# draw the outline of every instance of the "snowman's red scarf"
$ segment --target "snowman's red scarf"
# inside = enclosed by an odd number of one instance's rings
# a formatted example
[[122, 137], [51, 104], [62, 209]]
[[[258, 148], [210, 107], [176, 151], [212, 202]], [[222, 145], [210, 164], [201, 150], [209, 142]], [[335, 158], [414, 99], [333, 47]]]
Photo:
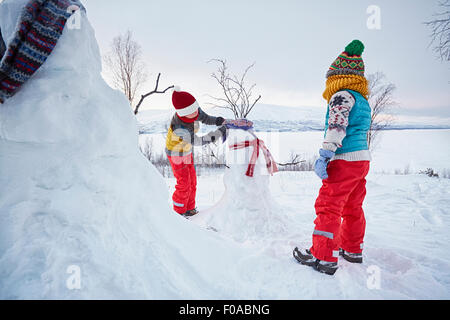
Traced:
[[278, 172], [278, 168], [270, 152], [265, 145], [264, 140], [256, 139], [252, 141], [246, 141], [229, 146], [231, 150], [236, 150], [246, 148], [252, 146], [253, 148], [253, 153], [245, 176], [253, 177], [255, 168], [256, 162], [259, 157], [260, 149], [261, 149], [264, 155], [266, 161], [266, 165], [269, 172], [272, 176], [274, 173]]

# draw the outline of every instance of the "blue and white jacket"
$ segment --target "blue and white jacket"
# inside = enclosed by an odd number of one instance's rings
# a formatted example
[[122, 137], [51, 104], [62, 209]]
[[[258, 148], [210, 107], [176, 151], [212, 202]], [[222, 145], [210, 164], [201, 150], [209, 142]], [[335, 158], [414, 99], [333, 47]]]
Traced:
[[358, 92], [346, 89], [335, 93], [331, 98], [328, 107], [325, 129], [325, 137], [323, 145], [324, 149], [333, 151], [337, 155], [331, 160], [364, 161], [371, 161], [371, 157], [367, 138], [371, 123], [371, 109], [367, 100]]

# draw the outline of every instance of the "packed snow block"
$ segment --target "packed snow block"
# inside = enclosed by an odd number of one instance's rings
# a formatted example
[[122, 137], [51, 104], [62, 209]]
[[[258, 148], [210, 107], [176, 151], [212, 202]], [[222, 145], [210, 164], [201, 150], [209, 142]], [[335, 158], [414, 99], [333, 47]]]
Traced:
[[[78, 29], [65, 29], [55, 49], [46, 62], [20, 90], [0, 107], [0, 299], [200, 299], [240, 297], [234, 290], [235, 265], [245, 254], [214, 234], [199, 228], [171, 211], [168, 202], [169, 197], [166, 183], [154, 166], [143, 156], [138, 147], [138, 136], [136, 120], [129, 103], [122, 93], [109, 87], [101, 77], [101, 58], [93, 29], [83, 11]], [[27, 0], [4, 0], [0, 6], [0, 27], [3, 32], [11, 32]]]
[[219, 232], [230, 236], [238, 242], [253, 241], [263, 241], [269, 237], [279, 234], [289, 225], [288, 220], [271, 194], [269, 186], [271, 176], [267, 168], [266, 159], [262, 154], [257, 158], [252, 176], [247, 175], [250, 161], [254, 151], [254, 146], [239, 149], [231, 148], [235, 145], [247, 141], [253, 141], [256, 137], [247, 131], [230, 129], [227, 141], [227, 152], [226, 156], [228, 169], [224, 173], [225, 194], [216, 206], [199, 215], [196, 219], [203, 219], [206, 226], [211, 227]]
[[[31, 0], [27, 1], [19, 0], [14, 3], [7, 1], [2, 4], [4, 5], [2, 21], [5, 20], [9, 27], [4, 28], [7, 32], [5, 36], [7, 44], [1, 47], [8, 47], [0, 51], [0, 71], [2, 75], [0, 82], [0, 103], [13, 96], [20, 87], [29, 80], [38, 69], [42, 66], [53, 51], [65, 27], [66, 23], [73, 13], [84, 8], [78, 0]], [[19, 8], [20, 14], [15, 21], [8, 21], [13, 15], [6, 16], [11, 12], [17, 12]]]

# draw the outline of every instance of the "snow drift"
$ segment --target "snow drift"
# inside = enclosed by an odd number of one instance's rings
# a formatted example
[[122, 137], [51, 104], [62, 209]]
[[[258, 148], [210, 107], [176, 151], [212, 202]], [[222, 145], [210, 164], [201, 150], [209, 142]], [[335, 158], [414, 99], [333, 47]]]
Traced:
[[[33, 299], [112, 298], [198, 298], [227, 296], [227, 289], [217, 290], [224, 282], [233, 283], [232, 279], [221, 275], [219, 265], [233, 270], [234, 251], [218, 240], [216, 235], [201, 230], [171, 212], [167, 203], [167, 186], [158, 172], [141, 154], [138, 147], [137, 125], [128, 102], [122, 94], [109, 88], [101, 77], [101, 59], [94, 33], [85, 13], [81, 14], [80, 29], [66, 29], [53, 53], [46, 62], [16, 95], [0, 106], [0, 299], [29, 298]], [[11, 38], [17, 19], [26, 0], [5, 0], [0, 7], [0, 25], [5, 41]], [[66, 284], [72, 266], [78, 267], [81, 273], [81, 290], [70, 290]]]

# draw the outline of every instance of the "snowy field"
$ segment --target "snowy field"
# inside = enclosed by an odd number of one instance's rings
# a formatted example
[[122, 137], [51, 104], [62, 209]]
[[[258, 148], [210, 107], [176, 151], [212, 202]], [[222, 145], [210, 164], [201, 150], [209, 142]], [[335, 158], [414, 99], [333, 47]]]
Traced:
[[[189, 221], [195, 225], [253, 252], [249, 259], [255, 274], [255, 281], [261, 277], [266, 280], [254, 284], [270, 290], [270, 298], [304, 299], [450, 299], [450, 257], [448, 229], [450, 225], [450, 178], [431, 178], [424, 175], [412, 174], [415, 170], [431, 167], [441, 171], [447, 168], [450, 159], [448, 150], [439, 157], [430, 157], [450, 136], [450, 130], [413, 130], [409, 131], [385, 131], [374, 154], [373, 169], [367, 179], [368, 194], [364, 206], [366, 213], [367, 227], [363, 265], [354, 265], [341, 260], [334, 280], [298, 264], [292, 257], [292, 249], [296, 246], [310, 247], [315, 216], [314, 205], [321, 183], [313, 172], [280, 172], [270, 179], [271, 200], [276, 211], [271, 217], [261, 217], [264, 227], [247, 212], [221, 212], [225, 220], [216, 225], [210, 215], [217, 216], [217, 210], [222, 210], [223, 204], [228, 202], [223, 170], [203, 173], [198, 180], [197, 204], [201, 213]], [[303, 143], [293, 144], [295, 152], [312, 155], [322, 136], [316, 132], [282, 133], [282, 141]], [[169, 193], [168, 204], [176, 182], [174, 178], [165, 178]], [[269, 258], [275, 261], [269, 266], [259, 266], [256, 261]], [[271, 290], [275, 287], [283, 287], [282, 291], [275, 293]], [[392, 174], [395, 169], [402, 169], [402, 174]], [[279, 154], [286, 157], [289, 149]], [[410, 173], [405, 175], [403, 168], [407, 168]], [[416, 144], [407, 143], [411, 138]], [[305, 141], [315, 141], [309, 144]]]
[[[203, 172], [198, 181], [197, 205], [202, 213], [190, 220], [201, 229], [205, 229], [254, 252], [248, 260], [253, 261], [263, 257], [274, 259], [276, 263], [266, 270], [256, 264], [252, 266], [256, 273], [264, 274], [265, 282], [259, 284], [266, 287], [283, 285], [284, 291], [273, 297], [291, 299], [450, 299], [450, 257], [448, 229], [450, 225], [450, 179], [429, 177], [412, 173], [430, 167], [442, 172], [447, 170], [450, 160], [449, 150], [437, 157], [430, 156], [450, 138], [450, 130], [402, 130], [383, 132], [373, 156], [373, 168], [367, 179], [368, 194], [364, 206], [366, 212], [367, 226], [364, 255], [365, 261], [363, 265], [354, 265], [342, 260], [338, 263], [340, 267], [334, 279], [330, 279], [298, 264], [292, 257], [292, 250], [295, 246], [310, 247], [315, 216], [314, 205], [321, 183], [313, 172], [280, 172], [270, 179], [270, 193], [277, 211], [272, 217], [261, 217], [265, 224], [263, 228], [254, 219], [238, 217], [244, 212], [220, 213], [228, 216], [223, 228], [211, 223], [210, 215], [215, 215], [229, 199], [225, 199], [227, 193], [224, 183], [224, 173], [219, 171]], [[319, 132], [301, 132], [297, 133], [282, 133], [274, 139], [273, 133], [259, 134], [281, 159], [287, 159], [291, 151], [307, 156], [313, 155], [322, 138]], [[174, 178], [165, 178], [169, 191], [168, 204], [176, 182]], [[292, 150], [275, 147], [280, 142], [292, 146]], [[396, 169], [403, 174], [392, 174]]]
[[[449, 245], [450, 237], [448, 231], [450, 224], [450, 179], [435, 179], [420, 175], [400, 176], [396, 175], [370, 174], [368, 178], [368, 194], [365, 204], [367, 226], [364, 255], [365, 261], [363, 265], [354, 265], [342, 260], [339, 263], [340, 268], [333, 279], [298, 264], [292, 257], [292, 249], [296, 246], [310, 247], [314, 223], [314, 202], [321, 184], [318, 178], [311, 172], [283, 172], [277, 174], [271, 179], [270, 188], [272, 195], [283, 214], [277, 214], [266, 222], [282, 228], [277, 232], [261, 232], [259, 239], [237, 243], [241, 246], [252, 249], [252, 253], [247, 262], [260, 282], [254, 284], [262, 289], [271, 287], [284, 288], [279, 293], [272, 292], [270, 298], [306, 299], [450, 299], [450, 254]], [[219, 229], [215, 226], [207, 225], [203, 222], [224, 193], [223, 175], [207, 175], [199, 178], [198, 203], [201, 214], [191, 219], [200, 228]], [[243, 229], [250, 229], [254, 227], [249, 220], [247, 224], [235, 224], [225, 232], [217, 231], [228, 241], [235, 241], [235, 235], [239, 235]], [[258, 265], [257, 261], [265, 256], [277, 261], [269, 266]], [[175, 179], [166, 179], [169, 189], [173, 192]], [[233, 212], [229, 215], [239, 215], [241, 212]]]

